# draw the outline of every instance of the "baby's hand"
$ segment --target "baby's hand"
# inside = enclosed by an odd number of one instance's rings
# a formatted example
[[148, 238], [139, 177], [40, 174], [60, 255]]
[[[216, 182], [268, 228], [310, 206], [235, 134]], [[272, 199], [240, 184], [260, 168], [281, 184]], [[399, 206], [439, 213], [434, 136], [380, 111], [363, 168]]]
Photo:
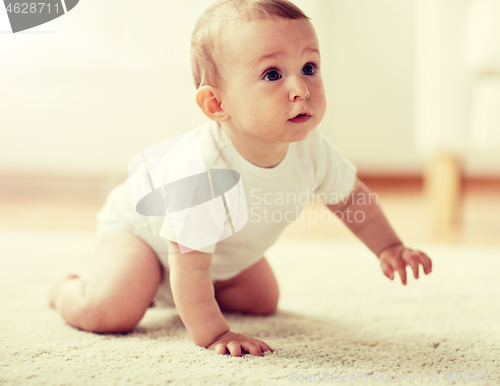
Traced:
[[244, 354], [248, 353], [255, 356], [263, 356], [263, 351], [273, 351], [267, 344], [259, 340], [243, 334], [234, 333], [229, 331], [220, 336], [206, 348], [214, 351], [218, 354], [225, 355], [228, 351], [232, 356], [239, 357], [244, 353]]
[[418, 250], [414, 250], [401, 245], [396, 245], [385, 250], [380, 254], [379, 259], [381, 263], [381, 269], [388, 278], [392, 280], [394, 279], [394, 271], [398, 272], [401, 278], [403, 285], [406, 285], [406, 268], [409, 264], [413, 271], [415, 279], [418, 279], [419, 275], [419, 266], [421, 263], [425, 274], [429, 274], [432, 270], [432, 263], [429, 257], [424, 253]]

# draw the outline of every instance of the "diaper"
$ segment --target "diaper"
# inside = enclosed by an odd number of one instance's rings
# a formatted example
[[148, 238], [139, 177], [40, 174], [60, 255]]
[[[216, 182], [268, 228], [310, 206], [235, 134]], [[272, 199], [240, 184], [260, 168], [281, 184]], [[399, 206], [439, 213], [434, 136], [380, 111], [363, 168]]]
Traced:
[[[163, 273], [163, 280], [160, 284], [154, 299], [155, 305], [175, 307], [170, 285], [168, 265], [168, 240], [159, 236], [164, 220], [164, 216], [145, 216], [138, 213], [135, 209], [129, 184], [128, 179], [113, 189], [112, 189], [108, 196], [105, 204], [99, 211], [96, 216], [97, 221], [96, 236], [96, 242], [98, 243], [104, 233], [110, 230], [126, 230], [139, 237], [149, 245], [156, 254], [162, 267]], [[248, 267], [248, 264], [240, 266], [233, 266], [229, 269], [221, 265], [213, 264], [209, 271], [213, 282], [220, 280], [226, 280], [235, 276]]]
[[104, 233], [110, 230], [126, 230], [139, 237], [147, 243], [153, 250], [157, 256], [164, 272], [164, 278], [158, 289], [154, 299], [155, 305], [164, 306], [175, 306], [170, 286], [168, 267], [168, 240], [159, 237], [159, 232], [163, 222], [163, 217], [159, 216], [144, 216], [137, 213], [134, 206], [132, 199], [130, 187], [127, 180], [113, 189], [109, 194], [105, 204], [99, 211], [96, 216], [97, 221], [96, 236], [96, 242], [98, 243]]

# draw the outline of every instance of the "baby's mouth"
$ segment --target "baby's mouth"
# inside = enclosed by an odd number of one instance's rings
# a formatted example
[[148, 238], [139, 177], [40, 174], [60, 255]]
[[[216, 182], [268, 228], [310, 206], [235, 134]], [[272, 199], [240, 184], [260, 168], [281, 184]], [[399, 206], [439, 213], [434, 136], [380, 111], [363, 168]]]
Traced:
[[294, 123], [302, 123], [308, 121], [311, 116], [307, 114], [299, 114], [295, 117], [288, 120]]

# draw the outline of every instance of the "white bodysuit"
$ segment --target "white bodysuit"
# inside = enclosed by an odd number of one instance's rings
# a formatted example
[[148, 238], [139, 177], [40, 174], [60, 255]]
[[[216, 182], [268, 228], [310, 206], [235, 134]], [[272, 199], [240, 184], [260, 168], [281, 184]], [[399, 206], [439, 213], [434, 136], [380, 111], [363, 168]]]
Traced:
[[[347, 160], [342, 157], [332, 143], [316, 127], [303, 141], [291, 143], [283, 160], [274, 168], [262, 168], [252, 164], [240, 155], [218, 123], [214, 121], [209, 121], [194, 130], [203, 155], [206, 167], [210, 169], [229, 169], [237, 171], [241, 177], [247, 204], [248, 222], [240, 231], [212, 246], [212, 263], [210, 269], [211, 281], [225, 280], [233, 277], [257, 262], [277, 239], [286, 226], [295, 220], [301, 213], [310, 195], [314, 193], [331, 204], [346, 198], [354, 186], [356, 178], [356, 168]], [[106, 230], [121, 229], [127, 230], [138, 236], [148, 243], [156, 253], [166, 273], [155, 298], [155, 303], [174, 306], [168, 276], [168, 239], [175, 240], [170, 234], [165, 217], [159, 216], [145, 216], [136, 212], [128, 179], [110, 191], [104, 207], [97, 213], [97, 242]]]

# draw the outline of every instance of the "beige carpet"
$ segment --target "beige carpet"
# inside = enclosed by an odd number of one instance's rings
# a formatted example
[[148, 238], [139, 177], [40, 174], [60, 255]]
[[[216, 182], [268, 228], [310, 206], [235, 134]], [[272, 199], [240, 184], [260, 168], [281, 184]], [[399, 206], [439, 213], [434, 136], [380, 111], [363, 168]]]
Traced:
[[[475, 385], [500, 384], [500, 248], [470, 247], [422, 246], [434, 260], [434, 273], [417, 281], [410, 279], [407, 287], [384, 278], [375, 259], [362, 245], [329, 241], [281, 241], [267, 254], [279, 280], [282, 295], [278, 314], [271, 317], [227, 316], [232, 329], [258, 337], [270, 344], [277, 351], [259, 358], [248, 355], [240, 358], [222, 356], [195, 346], [188, 336], [175, 310], [151, 308], [135, 331], [125, 335], [100, 335], [79, 331], [65, 324], [58, 314], [47, 306], [47, 294], [54, 279], [69, 271], [83, 272], [86, 257], [94, 250], [94, 236], [89, 234], [0, 230], [0, 313], [0, 385], [82, 385], [251, 384], [256, 385], [330, 383], [379, 383], [389, 376], [403, 384], [429, 383], [429, 373], [434, 375], [433, 384], [448, 385], [465, 377], [452, 378], [452, 372], [468, 372], [467, 377], [475, 375]], [[484, 373], [478, 382], [479, 372]]]

